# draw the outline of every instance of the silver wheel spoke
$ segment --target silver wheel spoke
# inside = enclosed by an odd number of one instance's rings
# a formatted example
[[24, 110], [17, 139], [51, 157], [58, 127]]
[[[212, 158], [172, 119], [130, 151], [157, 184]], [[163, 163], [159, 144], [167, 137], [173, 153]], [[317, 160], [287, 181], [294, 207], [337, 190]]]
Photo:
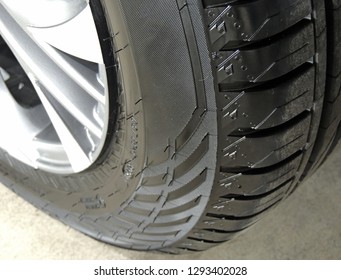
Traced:
[[[60, 139], [64, 149], [69, 159], [74, 172], [78, 172], [84, 169], [84, 166], [88, 166], [90, 164], [90, 160], [88, 156], [84, 151], [75, 137], [73, 136], [78, 134], [76, 133], [72, 133], [69, 127], [73, 125], [64, 120], [51, 103], [46, 96], [47, 93], [43, 91], [41, 86], [36, 86], [37, 92], [44, 106], [47, 110], [48, 114], [57, 133]], [[82, 135], [78, 135], [79, 137]]]
[[28, 30], [38, 41], [45, 42], [64, 52], [79, 58], [96, 63], [103, 63], [103, 59], [97, 33], [89, 5], [85, 9], [74, 18], [60, 25], [41, 28], [29, 27]]
[[[15, 137], [5, 137], [5, 135], [1, 135], [0, 140], [0, 146], [13, 156], [16, 157], [22, 158], [25, 163], [36, 166], [36, 160], [40, 157], [34, 146], [32, 141], [40, 131], [42, 127], [47, 127], [49, 124], [47, 118], [40, 118], [46, 114], [42, 106], [36, 107], [33, 111], [25, 109], [18, 105], [17, 103], [10, 94], [2, 94], [8, 90], [1, 76], [0, 77], [0, 126], [3, 130], [8, 132], [12, 131]], [[13, 116], [9, 122], [8, 117], [9, 115]], [[30, 118], [34, 118], [33, 122], [27, 120]]]
[[46, 54], [42, 52], [38, 45], [34, 41], [30, 40], [30, 37], [14, 22], [15, 21], [8, 16], [7, 21], [12, 20], [11, 25], [12, 29], [15, 29], [15, 33], [19, 38], [13, 37], [11, 30], [7, 30], [7, 36], [5, 36], [19, 58], [22, 62], [24, 69], [33, 77], [39, 81], [60, 103], [68, 111], [85, 126], [88, 128], [99, 137], [101, 137], [101, 129], [93, 116], [92, 112], [97, 102], [92, 98], [90, 94], [84, 91], [73, 79], [68, 75]]
[[99, 102], [105, 105], [106, 101], [104, 93], [104, 89], [102, 85], [99, 81], [98, 65], [94, 63], [85, 61], [77, 60], [69, 55], [58, 50], [48, 45], [45, 45], [44, 48], [45, 51], [64, 72], [79, 86]]
[[71, 19], [81, 12], [85, 8], [89, 1], [90, 0], [55, 0], [51, 1], [41, 0], [1, 0], [1, 3], [11, 12], [13, 17], [19, 19], [22, 24], [29, 26], [42, 27], [46, 27], [58, 25], [63, 23]]
[[[4, 105], [10, 104], [16, 108], [15, 113], [17, 119], [15, 126], [29, 127], [29, 134], [37, 137], [26, 137], [24, 153], [29, 155], [20, 156], [11, 154], [20, 160], [34, 167], [57, 173], [80, 172], [90, 166], [100, 154], [106, 139], [109, 115], [109, 106], [106, 71], [96, 27], [88, 1], [84, 0], [71, 1], [65, 0], [56, 0], [55, 4], [61, 9], [66, 9], [66, 15], [48, 19], [36, 20], [15, 9], [14, 1], [0, 0], [0, 33], [28, 76], [42, 104], [25, 110], [36, 113], [40, 117], [44, 116], [48, 121], [38, 125], [38, 121], [19, 112], [22, 108], [12, 96], [5, 83], [10, 77], [5, 70], [0, 68], [1, 78], [0, 98]], [[25, 0], [34, 6], [41, 2], [50, 3], [50, 0]], [[4, 141], [0, 142], [1, 149], [9, 150], [9, 144]], [[50, 7], [38, 13], [52, 12]], [[7, 128], [4, 123], [0, 121], [0, 129]], [[72, 11], [68, 11], [67, 6], [76, 8]]]

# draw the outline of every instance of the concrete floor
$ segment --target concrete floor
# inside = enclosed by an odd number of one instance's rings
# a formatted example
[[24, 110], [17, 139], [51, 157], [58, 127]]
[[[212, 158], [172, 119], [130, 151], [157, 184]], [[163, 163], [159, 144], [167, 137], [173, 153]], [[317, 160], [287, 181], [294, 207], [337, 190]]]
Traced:
[[316, 174], [302, 185], [296, 193], [261, 221], [242, 235], [233, 241], [202, 253], [177, 256], [173, 256], [151, 253], [137, 252], [120, 249], [98, 242], [56, 221], [33, 207], [4, 187], [0, 185], [0, 259], [240, 259], [341, 259], [341, 146], [337, 150]]

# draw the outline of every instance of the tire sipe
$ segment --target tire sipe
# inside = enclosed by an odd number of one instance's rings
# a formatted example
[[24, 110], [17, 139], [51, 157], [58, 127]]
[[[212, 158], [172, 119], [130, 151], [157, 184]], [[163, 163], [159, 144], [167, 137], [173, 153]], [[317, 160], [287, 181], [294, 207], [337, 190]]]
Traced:
[[[96, 27], [104, 62], [108, 92], [107, 131], [94, 161], [81, 170], [59, 169], [53, 166], [37, 168], [23, 162], [4, 149], [0, 149], [0, 180], [12, 190], [48, 214], [96, 239], [121, 247], [138, 250], [158, 250], [170, 253], [180, 253], [186, 251], [201, 251], [229, 240], [256, 222], [293, 192], [302, 181], [319, 167], [340, 138], [341, 32], [341, 2], [318, 0], [133, 0], [90, 0], [89, 5]], [[7, 86], [19, 105], [30, 109], [44, 102], [32, 86], [26, 96], [16, 92], [18, 83], [35, 84], [21, 59], [9, 45], [6, 36], [1, 32], [0, 67], [13, 75], [12, 88], [7, 81]]]

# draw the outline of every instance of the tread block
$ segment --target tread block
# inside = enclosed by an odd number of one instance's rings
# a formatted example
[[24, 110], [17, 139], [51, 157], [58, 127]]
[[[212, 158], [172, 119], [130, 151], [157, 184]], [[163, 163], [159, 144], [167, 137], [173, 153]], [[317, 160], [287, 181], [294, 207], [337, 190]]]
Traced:
[[246, 88], [278, 78], [290, 72], [307, 62], [313, 62], [315, 54], [314, 29], [313, 24], [305, 24], [295, 30], [289, 34], [277, 40], [271, 41], [264, 45], [257, 48], [247, 49], [241, 49], [230, 51], [220, 51], [214, 54], [213, 58], [217, 73], [217, 81], [221, 91], [229, 91], [235, 89]]
[[146, 241], [146, 242], [153, 241], [163, 241], [168, 238], [169, 239], [171, 239], [175, 237], [179, 232], [179, 230], [173, 230], [175, 231], [170, 231], [162, 233], [136, 233], [132, 234], [131, 238], [134, 238], [135, 240]]
[[[148, 240], [148, 242], [144, 241], [146, 240], [133, 239], [134, 243], [132, 245], [131, 239], [131, 237], [128, 237], [119, 235], [115, 240], [115, 244], [116, 244], [123, 247], [136, 250], [144, 250], [148, 251], [152, 249], [150, 248], [161, 248], [163, 245], [164, 241], [152, 240]], [[131, 245], [127, 245], [127, 244], [131, 244]]]
[[241, 173], [237, 174], [220, 172], [219, 187], [216, 189], [217, 195], [221, 196], [232, 195], [252, 196], [261, 195], [265, 193], [269, 192], [275, 189], [282, 184], [291, 178], [295, 176], [296, 171], [300, 164], [302, 158], [302, 154], [300, 154], [291, 159], [285, 163], [275, 167], [272, 170], [266, 169], [255, 174], [249, 173], [243, 174]]
[[267, 209], [272, 205], [277, 202], [281, 201], [292, 184], [292, 180], [287, 181], [276, 189], [275, 190], [260, 196], [248, 197], [241, 196], [225, 198], [221, 198], [216, 202], [209, 207], [209, 212], [211, 213], [228, 215], [237, 217], [241, 217], [253, 215]]
[[197, 229], [199, 230], [194, 230], [190, 237], [189, 238], [193, 239], [197, 239], [210, 240], [217, 243], [227, 241], [233, 238], [239, 232], [221, 232], [212, 230], [202, 229], [203, 230]]
[[229, 231], [240, 231], [252, 225], [262, 218], [264, 216], [264, 212], [262, 212], [255, 216], [249, 217], [242, 219], [229, 219], [222, 216], [224, 215], [212, 215], [208, 214], [208, 216], [203, 218], [202, 223], [202, 227], [206, 229], [218, 230]]
[[[216, 243], [214, 242], [208, 242], [210, 241], [205, 242], [204, 240], [200, 240], [187, 238], [187, 239], [177, 245], [178, 248], [182, 250], [182, 253], [186, 253], [186, 251], [192, 252], [196, 252], [205, 251], [215, 245], [211, 243]], [[219, 244], [214, 244], [217, 245]]]
[[181, 177], [187, 173], [204, 157], [208, 151], [209, 147], [209, 137], [207, 134], [200, 144], [198, 148], [194, 151], [192, 155], [190, 155], [187, 159], [174, 169], [174, 173], [173, 180], [179, 179]]
[[312, 66], [307, 69], [305, 68], [303, 73], [298, 74], [286, 81], [272, 88], [261, 90], [255, 90], [251, 89], [240, 92], [220, 92], [218, 101], [221, 107], [220, 109], [223, 115], [222, 126], [223, 131], [235, 131], [239, 133], [248, 132], [257, 130], [271, 128], [283, 124], [308, 109], [312, 108], [314, 95], [314, 84], [310, 82], [315, 79], [315, 71]]
[[181, 198], [190, 193], [194, 191], [202, 184], [206, 181], [207, 177], [207, 170], [202, 171], [197, 177], [188, 183], [179, 188], [178, 189], [168, 193], [167, 200], [170, 201], [175, 200]]
[[301, 120], [292, 124], [286, 129], [279, 129], [274, 133], [264, 134], [264, 136], [259, 135], [251, 137], [245, 137], [228, 136], [224, 144], [225, 148], [223, 149], [222, 168], [230, 169], [243, 168], [251, 168], [249, 169], [268, 167], [278, 163], [284, 160], [300, 150], [303, 149], [307, 142], [308, 134], [307, 127], [309, 127], [311, 118], [310, 113]]
[[188, 217], [182, 218], [182, 219], [171, 222], [165, 223], [159, 223], [151, 224], [144, 228], [143, 233], [150, 234], [159, 234], [166, 233], [170, 231], [174, 231], [179, 229], [180, 228], [184, 228], [189, 221], [191, 217], [190, 216]]
[[185, 218], [193, 214], [195, 210], [198, 206], [200, 202], [201, 198], [202, 197], [197, 197], [191, 201], [186, 203], [182, 205], [174, 205], [170, 203], [167, 203], [165, 208], [159, 212], [159, 213], [154, 222], [158, 223], [171, 222], [177, 219]]
[[303, 19], [310, 16], [312, 12], [311, 1], [307, 0], [290, 0], [286, 1], [280, 0], [261, 0], [257, 1], [251, 1], [240, 3], [236, 2], [226, 6], [214, 7], [206, 9], [206, 21], [209, 25], [209, 31], [210, 39], [213, 49], [217, 51], [223, 48], [233, 47], [239, 45], [247, 44], [264, 39], [279, 33], [287, 29]]

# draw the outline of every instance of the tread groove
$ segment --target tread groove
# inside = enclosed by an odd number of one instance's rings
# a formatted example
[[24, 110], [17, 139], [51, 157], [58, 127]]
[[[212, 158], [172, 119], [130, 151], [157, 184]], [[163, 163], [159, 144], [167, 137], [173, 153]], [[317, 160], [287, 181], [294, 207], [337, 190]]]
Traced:
[[221, 220], [241, 221], [244, 220], [251, 219], [257, 217], [261, 214], [266, 212], [271, 208], [272, 208], [280, 202], [278, 201], [276, 201], [276, 202], [266, 208], [261, 211], [251, 215], [239, 217], [239, 216], [228, 215], [211, 213], [207, 213], [206, 216], [212, 218], [217, 218]]
[[289, 183], [293, 181], [294, 177], [293, 177], [281, 184], [276, 188], [268, 192], [256, 195], [251, 195], [249, 196], [237, 194], [229, 194], [221, 196], [220, 198], [231, 199], [232, 199], [235, 201], [248, 201], [259, 200], [263, 198], [267, 197], [272, 194], [276, 192]]

